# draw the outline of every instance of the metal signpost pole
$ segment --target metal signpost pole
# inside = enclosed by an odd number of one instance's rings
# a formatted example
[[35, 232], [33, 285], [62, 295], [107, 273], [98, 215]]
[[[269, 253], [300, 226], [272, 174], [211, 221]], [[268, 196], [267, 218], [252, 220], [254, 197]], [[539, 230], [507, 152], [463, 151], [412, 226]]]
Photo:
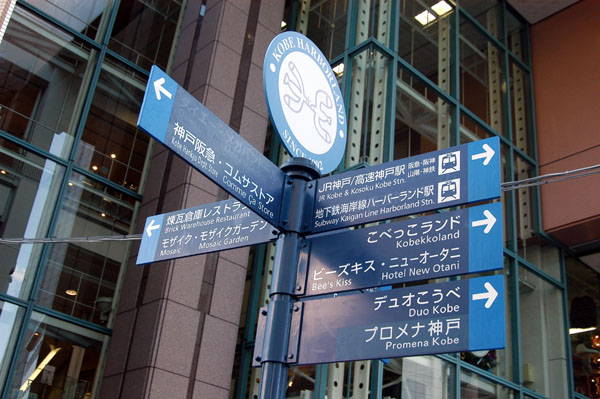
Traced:
[[284, 191], [284, 204], [281, 214], [281, 225], [286, 231], [278, 238], [273, 269], [273, 273], [266, 320], [262, 354], [261, 359], [255, 359], [262, 364], [262, 374], [260, 384], [260, 398], [284, 398], [287, 386], [288, 363], [295, 361], [296, 354], [288, 351], [288, 347], [293, 313], [300, 310], [294, 303], [294, 293], [296, 288], [297, 268], [301, 243], [300, 233], [309, 226], [303, 219], [310, 213], [304, 211], [306, 206], [310, 206], [314, 194], [314, 184], [312, 180], [319, 177], [319, 173], [310, 160], [299, 158], [293, 158], [280, 167], [287, 175]]

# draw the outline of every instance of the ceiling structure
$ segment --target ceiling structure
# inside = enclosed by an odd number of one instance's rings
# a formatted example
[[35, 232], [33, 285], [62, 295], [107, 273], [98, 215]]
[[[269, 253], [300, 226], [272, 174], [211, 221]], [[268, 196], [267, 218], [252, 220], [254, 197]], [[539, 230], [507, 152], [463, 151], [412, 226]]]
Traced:
[[564, 9], [581, 0], [508, 0], [508, 3], [516, 9], [530, 24], [534, 24]]

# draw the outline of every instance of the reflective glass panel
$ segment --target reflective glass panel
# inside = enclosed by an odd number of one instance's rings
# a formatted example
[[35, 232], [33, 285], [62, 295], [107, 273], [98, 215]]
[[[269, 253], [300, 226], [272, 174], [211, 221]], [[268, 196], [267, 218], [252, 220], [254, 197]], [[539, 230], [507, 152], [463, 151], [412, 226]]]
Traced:
[[[16, 6], [5, 35], [0, 45], [0, 129], [64, 158], [68, 158], [79, 119], [79, 111], [82, 105], [85, 88], [83, 79], [89, 72], [89, 51], [84, 44], [69, 34], [57, 28], [22, 8]], [[61, 146], [56, 146], [57, 136], [63, 135]]]
[[412, 357], [390, 359], [388, 364], [384, 366], [382, 397], [401, 398], [444, 399], [454, 397], [455, 375], [455, 366], [443, 360], [433, 356], [418, 356]]
[[[115, 290], [120, 272], [126, 263], [128, 251], [128, 241], [119, 241], [91, 242], [86, 240], [82, 242], [51, 244], [45, 271], [36, 300], [39, 304], [85, 320], [101, 324], [107, 324], [114, 306]], [[54, 235], [60, 237], [116, 236], [129, 234], [135, 205], [135, 201], [91, 179], [76, 173], [72, 173]]]
[[394, 135], [394, 159], [399, 159], [449, 147], [450, 143], [453, 106], [449, 104], [421, 80], [407, 71], [399, 68], [396, 84], [396, 101]]
[[502, 10], [498, 0], [458, 0], [459, 7], [468, 13], [489, 33], [497, 39], [502, 39], [502, 31], [501, 16]]
[[3, 339], [0, 339], [0, 391], [2, 391], [4, 381], [9, 369], [10, 364], [16, 342], [17, 336], [21, 326], [23, 317], [24, 309], [16, 305], [1, 301], [0, 302], [0, 336]]
[[487, 138], [494, 136], [490, 131], [465, 113], [461, 113], [460, 120], [461, 123], [460, 130], [461, 143], [465, 143]]
[[[41, 158], [8, 141], [0, 139], [0, 236], [7, 238], [46, 238], [50, 224], [52, 212], [55, 206], [60, 186], [64, 177], [64, 168], [52, 161]], [[42, 249], [42, 244], [0, 244], [0, 293], [6, 294], [26, 299], [34, 276]], [[57, 146], [61, 146], [66, 134], [55, 136]]]
[[503, 386], [493, 382], [491, 380], [467, 370], [462, 370], [461, 373], [460, 397], [466, 399], [513, 399], [515, 396], [514, 392]]
[[352, 58], [351, 93], [347, 112], [349, 121], [348, 126], [348, 137], [346, 155], [346, 167], [350, 167], [359, 163], [364, 162], [373, 165], [381, 163], [384, 157], [385, 110], [388, 105], [388, 95], [389, 59], [379, 51], [367, 49]]
[[476, 26], [469, 22], [463, 17], [461, 21], [460, 32], [460, 83], [461, 103], [488, 125], [501, 134], [504, 132], [503, 117], [502, 84], [503, 80], [500, 59], [501, 51], [478, 30]]
[[522, 61], [526, 62], [528, 58], [527, 49], [527, 38], [526, 31], [527, 27], [525, 23], [519, 18], [509, 9], [507, 9], [507, 33], [508, 41], [507, 45], [508, 49]]
[[568, 374], [565, 341], [565, 321], [563, 315], [563, 298], [562, 291], [539, 277], [523, 267], [519, 267], [520, 320], [521, 336], [522, 379], [525, 387], [543, 395], [554, 397], [568, 397], [567, 388]]
[[109, 59], [103, 65], [102, 70], [86, 122], [76, 161], [77, 165], [134, 191], [138, 192], [150, 137], [136, 128], [137, 120], [147, 81], [137, 73], [119, 63]]
[[597, 323], [600, 319], [600, 280], [598, 272], [576, 258], [565, 257], [569, 315], [570, 339], [575, 392], [582, 394], [590, 398], [600, 397], [600, 330]]
[[[518, 245], [522, 247], [528, 244], [528, 240], [533, 239], [535, 216], [534, 214], [535, 204], [533, 193], [534, 187], [522, 187], [513, 191], [516, 198], [516, 214]], [[516, 154], [514, 166], [514, 176], [513, 181], [523, 180], [535, 176], [536, 174], [534, 166], [521, 157]]]
[[531, 113], [528, 105], [530, 81], [530, 77], [528, 73], [511, 60], [509, 63], [511, 106], [513, 138], [513, 142], [517, 148], [530, 156], [534, 154], [532, 123], [531, 122]]
[[[306, 35], [316, 44], [326, 57], [330, 60], [341, 54], [344, 50], [348, 12], [348, 2], [345, 0], [327, 0], [315, 2], [303, 1], [298, 3], [298, 16], [296, 30]], [[368, 13], [370, 6], [363, 4]], [[364, 1], [360, 3], [369, 3], [369, 1]]]
[[[512, 204], [512, 197], [514, 194], [514, 190], [508, 190], [504, 191], [501, 191], [501, 199], [503, 206], [504, 247], [505, 247], [514, 251], [515, 245], [515, 238], [513, 230], [514, 222], [515, 219], [514, 214], [515, 213]], [[501, 182], [512, 181], [512, 175], [509, 168], [511, 163], [509, 153], [510, 155], [509, 147], [501, 142]]]
[[92, 398], [96, 397], [97, 384], [102, 368], [98, 367], [105, 337], [98, 333], [34, 312], [28, 326], [19, 358], [11, 383], [10, 398]]
[[291, 366], [288, 374], [288, 380], [286, 394], [286, 398], [291, 398], [302, 397], [313, 392], [315, 388], [314, 383], [316, 365], [310, 365], [312, 366], [292, 367]]
[[164, 70], [167, 64], [181, 8], [180, 1], [170, 0], [154, 1], [132, 0], [121, 0], [109, 44], [110, 49], [148, 71], [153, 64], [157, 64]]
[[111, 3], [109, 0], [90, 0], [73, 2], [72, 0], [28, 0], [28, 2], [50, 16], [56, 19], [66, 25], [92, 39], [100, 40], [98, 34], [99, 28], [104, 21], [102, 19]]
[[399, 3], [400, 11], [400, 17], [398, 43], [398, 51], [400, 56], [407, 61], [446, 92], [450, 92], [451, 60], [450, 61], [451, 23], [454, 13], [449, 1], [431, 0], [424, 1], [418, 0], [407, 0]]
[[543, 271], [557, 280], [561, 281], [561, 254], [559, 249], [551, 245], [539, 236], [534, 235], [531, 239], [527, 240], [526, 245], [519, 246], [519, 255], [541, 270]]

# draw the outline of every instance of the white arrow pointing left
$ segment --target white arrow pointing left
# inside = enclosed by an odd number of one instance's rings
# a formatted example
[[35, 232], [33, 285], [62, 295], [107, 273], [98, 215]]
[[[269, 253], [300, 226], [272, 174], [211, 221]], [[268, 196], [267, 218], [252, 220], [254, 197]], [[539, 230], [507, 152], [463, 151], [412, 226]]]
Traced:
[[483, 144], [482, 148], [483, 148], [484, 152], [472, 155], [471, 159], [474, 160], [480, 159], [484, 158], [483, 165], [487, 166], [493, 157], [495, 153], [495, 151], [487, 144]]
[[154, 81], [155, 94], [157, 99], [157, 100], [161, 100], [161, 93], [162, 93], [171, 100], [172, 95], [167, 89], [162, 86], [166, 81], [164, 77], [162, 77]]
[[156, 220], [152, 219], [151, 222], [146, 229], [146, 232], [149, 238], [150, 237], [152, 236], [152, 231], [160, 228], [160, 224], [154, 224]]
[[492, 213], [488, 210], [486, 209], [483, 213], [485, 217], [485, 219], [473, 221], [472, 223], [472, 227], [485, 226], [484, 233], [487, 234], [490, 232], [496, 221], [496, 219]]
[[472, 295], [472, 300], [480, 300], [487, 299], [486, 303], [484, 305], [486, 309], [491, 307], [493, 303], [498, 295], [498, 293], [494, 288], [491, 283], [487, 282], [483, 284], [485, 288], [486, 288], [487, 292], [480, 293]]

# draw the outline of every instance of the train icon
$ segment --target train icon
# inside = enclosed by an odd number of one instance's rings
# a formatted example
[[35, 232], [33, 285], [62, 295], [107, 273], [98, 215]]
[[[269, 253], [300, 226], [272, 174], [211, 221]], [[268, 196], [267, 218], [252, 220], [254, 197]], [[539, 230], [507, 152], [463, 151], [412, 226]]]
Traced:
[[440, 155], [438, 159], [438, 175], [448, 174], [460, 171], [460, 151], [456, 151]]
[[439, 182], [438, 185], [438, 203], [440, 203], [458, 200], [460, 199], [460, 179], [454, 179], [449, 181]]

